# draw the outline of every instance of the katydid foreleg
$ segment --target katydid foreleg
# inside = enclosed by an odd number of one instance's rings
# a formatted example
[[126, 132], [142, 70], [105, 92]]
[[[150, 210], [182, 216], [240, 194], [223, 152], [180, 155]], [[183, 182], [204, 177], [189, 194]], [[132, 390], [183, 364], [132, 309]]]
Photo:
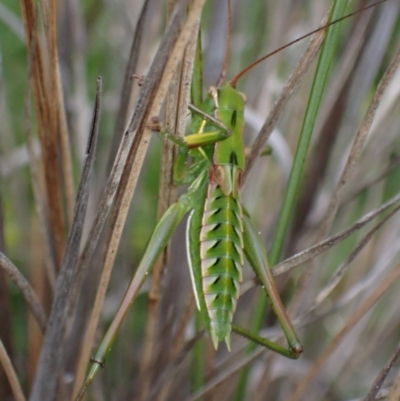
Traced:
[[[204, 170], [210, 165], [211, 161], [202, 149], [202, 147], [214, 144], [229, 137], [232, 133], [223, 123], [193, 105], [189, 105], [189, 108], [196, 117], [201, 121], [195, 129], [196, 132], [184, 137], [179, 137], [166, 131], [158, 130], [160, 136], [172, 142], [176, 145], [178, 150], [173, 168], [173, 177], [175, 185], [180, 185], [191, 184], [200, 174]], [[188, 169], [187, 164], [189, 155], [193, 156], [196, 161]], [[204, 132], [204, 129], [207, 122], [213, 127], [210, 131]]]

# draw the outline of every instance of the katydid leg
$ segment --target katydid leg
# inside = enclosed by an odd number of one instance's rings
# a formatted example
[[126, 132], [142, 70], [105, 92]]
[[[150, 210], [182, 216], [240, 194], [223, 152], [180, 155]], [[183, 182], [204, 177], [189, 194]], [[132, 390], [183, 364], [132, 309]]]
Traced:
[[227, 139], [230, 135], [230, 131], [226, 130], [227, 131], [219, 130], [214, 130], [216, 131], [201, 132], [188, 135], [184, 137], [179, 137], [175, 135], [165, 131], [161, 131], [159, 134], [169, 140], [179, 147], [191, 149], [215, 144], [217, 142]]
[[239, 326], [232, 324], [232, 331], [243, 337], [247, 338], [249, 340], [255, 343], [263, 346], [279, 354], [291, 359], [296, 359], [300, 356], [299, 352], [295, 353], [290, 349], [277, 343], [266, 338], [262, 337], [247, 330]]
[[214, 117], [208, 114], [195, 106], [191, 104], [189, 104], [188, 108], [195, 114], [200, 117], [204, 120], [208, 122], [215, 127], [220, 129], [222, 131], [226, 132], [229, 137], [229, 130], [221, 121]]
[[[243, 219], [244, 237], [244, 248], [245, 254], [252, 267], [261, 283], [264, 287], [269, 298], [273, 309], [281, 326], [288, 343], [288, 349], [283, 352], [279, 350], [280, 346], [267, 340], [263, 343], [254, 339], [252, 333], [249, 337], [249, 333], [241, 329], [240, 334], [283, 355], [293, 358], [299, 357], [303, 349], [301, 344], [280, 298], [276, 284], [269, 267], [268, 261], [265, 249], [261, 239], [256, 229], [248, 216], [245, 215]], [[233, 329], [238, 332], [237, 328]]]
[[190, 185], [199, 175], [203, 171], [209, 167], [209, 161], [206, 159], [204, 159], [191, 165], [188, 169], [185, 163], [179, 164], [177, 158], [174, 167], [173, 177], [175, 185]]
[[75, 401], [81, 400], [87, 388], [93, 380], [101, 367], [104, 366], [104, 362], [107, 355], [110, 350], [119, 329], [131, 305], [156, 261], [170, 239], [176, 227], [190, 208], [192, 203], [191, 197], [194, 193], [188, 192], [188, 194], [184, 195], [174, 204], [167, 210], [157, 225], [151, 237], [139, 266], [129, 286], [117, 313], [99, 347], [92, 361], [93, 363], [84, 384], [81, 389]]
[[[186, 137], [180, 137], [166, 131], [160, 131], [160, 135], [174, 143], [181, 150], [197, 148], [209, 145], [212, 145], [231, 136], [231, 132], [223, 123], [194, 106], [190, 105], [189, 107], [192, 112], [203, 119], [203, 123], [199, 131], [185, 136]], [[203, 132], [206, 121], [215, 128], [215, 130]]]

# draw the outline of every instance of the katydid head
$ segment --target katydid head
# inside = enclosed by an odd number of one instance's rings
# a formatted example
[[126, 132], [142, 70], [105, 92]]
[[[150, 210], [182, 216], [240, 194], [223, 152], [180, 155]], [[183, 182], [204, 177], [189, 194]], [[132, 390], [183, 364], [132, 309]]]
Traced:
[[385, 2], [387, 0], [380, 0], [372, 4], [354, 12], [346, 15], [336, 20], [330, 22], [302, 36], [288, 43], [269, 53], [257, 60], [252, 63], [237, 74], [234, 78], [229, 81], [230, 86], [236, 88], [237, 81], [251, 70], [256, 66], [270, 57], [274, 55], [292, 45], [320, 31], [324, 30], [330, 26], [335, 24], [343, 20], [365, 11], [380, 4]]
[[231, 82], [222, 83], [219, 87], [211, 87], [208, 92], [210, 96], [214, 99], [214, 102], [217, 107], [228, 109], [235, 109], [235, 110], [239, 108], [246, 103], [246, 96], [244, 93], [240, 92], [229, 83]]

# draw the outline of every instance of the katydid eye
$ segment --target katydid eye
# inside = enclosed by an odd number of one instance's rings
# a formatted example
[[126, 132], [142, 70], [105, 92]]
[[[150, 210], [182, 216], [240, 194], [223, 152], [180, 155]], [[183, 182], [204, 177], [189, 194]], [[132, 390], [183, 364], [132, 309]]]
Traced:
[[239, 92], [239, 93], [242, 98], [245, 104], [246, 102], [247, 104], [247, 97], [245, 93]]

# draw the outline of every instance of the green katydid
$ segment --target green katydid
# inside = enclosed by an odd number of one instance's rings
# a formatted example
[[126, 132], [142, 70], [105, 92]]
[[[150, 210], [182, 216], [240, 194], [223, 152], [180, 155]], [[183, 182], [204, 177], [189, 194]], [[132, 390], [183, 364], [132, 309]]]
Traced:
[[[190, 270], [197, 306], [201, 314], [206, 328], [216, 348], [219, 342], [224, 339], [229, 349], [231, 328], [254, 341], [286, 356], [295, 358], [300, 355], [302, 348], [283, 306], [268, 266], [267, 257], [264, 248], [255, 228], [241, 205], [239, 193], [241, 174], [244, 169], [245, 159], [242, 135], [244, 120], [244, 97], [235, 88], [232, 81], [210, 89], [208, 95], [201, 107], [201, 112], [196, 110], [192, 125], [193, 134], [186, 136], [183, 143], [178, 143], [181, 150], [178, 157], [176, 174], [181, 182], [190, 182], [187, 194], [183, 195], [166, 213], [176, 209], [176, 218], [171, 225], [180, 220], [180, 216], [191, 210], [187, 225], [187, 247]], [[248, 333], [232, 325], [232, 319], [239, 292], [240, 285], [245, 254], [266, 291], [289, 344], [289, 350], [266, 339]], [[180, 165], [186, 157], [189, 152], [194, 161], [185, 178], [181, 179]], [[218, 126], [206, 117], [211, 115], [225, 127]]]
[[[190, 212], [187, 225], [187, 249], [190, 272], [197, 306], [200, 312], [205, 328], [215, 347], [223, 340], [230, 349], [230, 332], [234, 331], [250, 340], [289, 358], [298, 358], [302, 351], [302, 347], [291, 322], [287, 315], [268, 264], [265, 248], [257, 231], [240, 201], [241, 176], [245, 165], [245, 158], [242, 136], [245, 102], [244, 97], [236, 88], [237, 81], [253, 67], [282, 49], [355, 13], [352, 13], [303, 36], [254, 62], [230, 81], [223, 83], [223, 72], [218, 87], [211, 87], [204, 102], [198, 107], [190, 106], [193, 117], [191, 128], [192, 133], [180, 139], [164, 131], [163, 136], [176, 144], [179, 150], [174, 170], [176, 184], [189, 184], [188, 191], [169, 207], [155, 228], [142, 259], [125, 295], [116, 315], [92, 360], [93, 364], [77, 399], [81, 400], [86, 389], [102, 366], [114, 340], [117, 332], [128, 310], [156, 261], [169, 241], [177, 226], [186, 214]], [[288, 343], [286, 347], [236, 326], [232, 322], [239, 291], [245, 256], [252, 267], [267, 295]], [[194, 160], [186, 172], [185, 167], [189, 155]]]

